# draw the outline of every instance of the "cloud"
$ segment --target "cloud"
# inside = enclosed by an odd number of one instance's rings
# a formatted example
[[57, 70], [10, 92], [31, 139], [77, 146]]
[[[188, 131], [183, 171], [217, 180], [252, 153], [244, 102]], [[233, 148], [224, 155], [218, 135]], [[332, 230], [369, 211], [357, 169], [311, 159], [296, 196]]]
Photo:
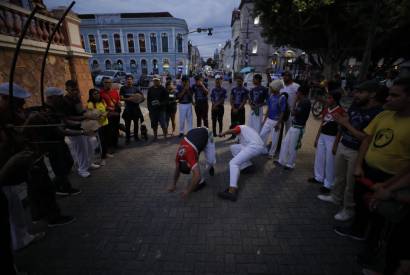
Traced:
[[[158, 0], [154, 1], [150, 0], [78, 0], [72, 10], [77, 13], [110, 13], [133, 12], [153, 12], [168, 11], [175, 17], [181, 18], [186, 20], [189, 29], [193, 30], [199, 27], [214, 27], [214, 31], [212, 36], [208, 36], [207, 33], [195, 34], [188, 36], [194, 45], [199, 45], [198, 47], [202, 56], [212, 56], [214, 51], [218, 46], [218, 44], [222, 44], [231, 37], [230, 27], [231, 13], [233, 9], [239, 6], [240, 0]], [[59, 6], [68, 6], [72, 0], [44, 0], [44, 2], [50, 10]]]

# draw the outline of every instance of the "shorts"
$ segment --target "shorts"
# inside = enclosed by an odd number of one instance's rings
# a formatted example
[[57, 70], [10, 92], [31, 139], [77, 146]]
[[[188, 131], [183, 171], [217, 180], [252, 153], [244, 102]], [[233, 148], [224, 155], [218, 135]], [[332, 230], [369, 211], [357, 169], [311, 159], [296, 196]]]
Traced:
[[158, 128], [158, 124], [160, 124], [161, 128], [167, 128], [166, 123], [166, 113], [163, 111], [152, 111], [148, 113], [151, 121], [151, 128], [154, 129]]

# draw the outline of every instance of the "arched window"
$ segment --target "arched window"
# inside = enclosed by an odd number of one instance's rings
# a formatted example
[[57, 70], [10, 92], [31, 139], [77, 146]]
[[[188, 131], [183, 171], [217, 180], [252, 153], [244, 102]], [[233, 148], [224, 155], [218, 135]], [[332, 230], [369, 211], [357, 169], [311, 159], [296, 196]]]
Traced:
[[168, 52], [168, 34], [166, 33], [162, 33], [161, 36], [162, 42], [161, 40], [162, 44], [161, 42], [162, 46], [162, 52]]
[[157, 40], [156, 33], [151, 33], [150, 35], [151, 51], [152, 52], [157, 52]]
[[88, 36], [90, 51], [91, 53], [95, 53], [97, 52], [96, 47], [96, 43], [95, 36], [91, 34], [89, 35]]
[[103, 51], [104, 53], [108, 53], [110, 52], [109, 45], [108, 35], [106, 34], [102, 34], [101, 36], [103, 47]]
[[183, 35], [179, 34], [177, 36], [177, 51], [180, 53], [182, 53], [183, 49], [182, 44], [182, 36]]
[[111, 61], [110, 60], [106, 60], [105, 63], [105, 68], [106, 70], [110, 70], [111, 68]]
[[153, 59], [152, 64], [153, 68], [153, 72], [154, 74], [158, 74], [159, 73], [158, 62], [156, 59]]
[[115, 35], [114, 33], [114, 39], [115, 53], [121, 53], [121, 42], [120, 35], [116, 33]]
[[91, 67], [92, 71], [95, 71], [99, 69], [99, 64], [97, 60], [93, 60]]
[[141, 62], [141, 70], [142, 74], [147, 75], [148, 73], [147, 61], [144, 59], [142, 59]]
[[123, 71], [123, 64], [122, 60], [119, 59], [119, 61], [118, 59], [115, 65], [115, 68], [114, 69], [118, 70]]
[[146, 52], [145, 39], [145, 35], [141, 33], [139, 35], [138, 33], [139, 45], [140, 51], [141, 53], [145, 53]]
[[130, 63], [130, 71], [132, 74], [136, 74], [137, 72], [137, 64], [135, 60], [131, 60]]
[[133, 34], [127, 34], [128, 51], [129, 53], [133, 53], [135, 52], [134, 41]]
[[257, 40], [253, 41], [252, 46], [252, 54], [257, 54], [258, 48], [257, 41], [255, 41]]

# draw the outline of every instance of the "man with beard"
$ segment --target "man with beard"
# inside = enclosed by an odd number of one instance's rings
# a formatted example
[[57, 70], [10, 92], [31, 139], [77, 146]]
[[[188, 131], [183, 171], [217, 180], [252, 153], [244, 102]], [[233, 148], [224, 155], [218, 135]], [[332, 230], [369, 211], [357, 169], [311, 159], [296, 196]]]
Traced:
[[[330, 195], [318, 195], [318, 199], [336, 204], [342, 206], [341, 210], [333, 217], [337, 220], [342, 221], [346, 221], [353, 217], [354, 213], [354, 204], [353, 193], [355, 180], [354, 177], [354, 167], [361, 141], [366, 135], [363, 130], [377, 114], [381, 112], [383, 104], [388, 92], [387, 88], [383, 87], [374, 81], [366, 81], [357, 86], [354, 93], [354, 100], [352, 105], [349, 109], [347, 115], [342, 116], [335, 113], [335, 120], [343, 127], [342, 131], [338, 133], [333, 151], [336, 154], [335, 159], [335, 179], [333, 188]], [[338, 140], [341, 138], [340, 144], [338, 146]]]

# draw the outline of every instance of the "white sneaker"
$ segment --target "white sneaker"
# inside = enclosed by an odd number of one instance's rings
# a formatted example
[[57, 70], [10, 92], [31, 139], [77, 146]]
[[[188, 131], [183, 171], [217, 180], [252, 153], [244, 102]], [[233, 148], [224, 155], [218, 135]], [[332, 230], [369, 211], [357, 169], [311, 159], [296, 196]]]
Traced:
[[106, 164], [105, 160], [104, 159], [100, 161], [99, 165], [101, 166], [105, 166]]
[[95, 163], [93, 163], [90, 165], [90, 169], [94, 169], [93, 170], [97, 169], [101, 167], [102, 166]]
[[79, 176], [80, 176], [84, 178], [86, 178], [90, 176], [91, 175], [90, 172], [86, 171], [80, 171], [78, 172]]
[[336, 201], [332, 195], [318, 195], [317, 198], [322, 201], [329, 202], [334, 204], [339, 205], [339, 202]]
[[350, 210], [343, 209], [336, 214], [335, 213], [334, 219], [338, 221], [347, 221], [354, 217], [354, 212]]

